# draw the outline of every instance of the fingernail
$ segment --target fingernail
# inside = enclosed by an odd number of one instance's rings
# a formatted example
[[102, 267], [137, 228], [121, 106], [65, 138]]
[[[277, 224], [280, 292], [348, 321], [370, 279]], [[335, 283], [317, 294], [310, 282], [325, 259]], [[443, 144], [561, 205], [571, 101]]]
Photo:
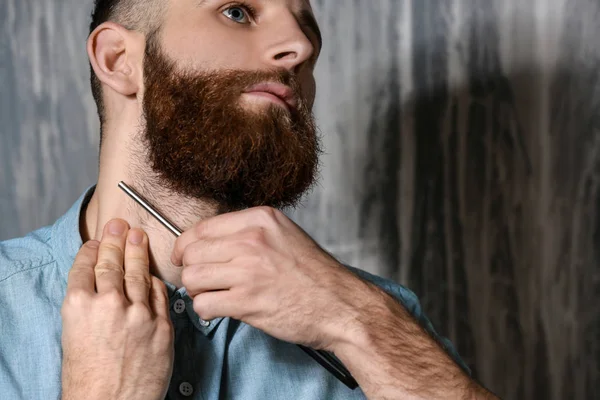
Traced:
[[114, 235], [121, 235], [125, 232], [126, 226], [124, 222], [120, 220], [114, 220], [110, 222], [109, 227], [109, 233], [113, 234]]
[[138, 245], [143, 242], [143, 234], [140, 230], [134, 229], [135, 230], [130, 230], [129, 235], [129, 241], [131, 244]]
[[86, 242], [86, 244], [89, 248], [96, 249], [98, 248], [100, 243], [98, 241], [94, 240], [89, 240], [91, 241]]

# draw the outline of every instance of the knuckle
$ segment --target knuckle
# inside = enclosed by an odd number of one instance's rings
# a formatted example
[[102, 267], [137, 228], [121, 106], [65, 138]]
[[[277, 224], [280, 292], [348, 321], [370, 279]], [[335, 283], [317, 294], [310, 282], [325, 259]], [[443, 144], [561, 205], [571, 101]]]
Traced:
[[216, 318], [208, 309], [204, 309], [197, 313], [200, 318], [205, 321], [210, 321]]
[[265, 206], [260, 206], [255, 209], [255, 212], [260, 221], [267, 223], [272, 223], [276, 221], [278, 216], [277, 215], [277, 210], [271, 207]]
[[122, 256], [123, 252], [123, 246], [120, 245], [112, 242], [108, 242], [106, 241], [102, 243], [103, 250], [113, 254], [120, 255]]
[[201, 266], [197, 266], [194, 270], [190, 272], [190, 276], [188, 278], [188, 286], [193, 287], [195, 283], [211, 280], [214, 276], [218, 274], [219, 267], [212, 265], [205, 265]]
[[163, 310], [164, 311], [168, 311], [168, 302], [164, 294], [153, 291], [154, 292], [150, 293], [149, 298], [155, 303], [155, 307]]
[[90, 293], [82, 289], [73, 289], [68, 291], [64, 299], [61, 311], [65, 313], [68, 312], [72, 309], [77, 309], [83, 307], [90, 302], [92, 297]]
[[66, 300], [67, 300], [71, 303], [79, 304], [80, 303], [85, 303], [89, 301], [91, 297], [89, 292], [83, 289], [79, 288], [76, 288], [71, 290], [66, 294], [65, 299]]
[[75, 263], [85, 263], [85, 261], [90, 259], [93, 255], [95, 250], [91, 248], [84, 244], [78, 251], [76, 255], [76, 258]]
[[130, 228], [128, 231], [128, 233], [140, 233], [141, 236], [144, 241], [147, 237], [146, 231], [144, 229], [135, 227], [134, 228]]
[[206, 225], [201, 222], [198, 222], [194, 228], [195, 237], [200, 238], [204, 236], [206, 231], [205, 226]]
[[78, 249], [77, 256], [85, 258], [87, 258], [93, 255], [98, 249], [97, 247], [93, 247], [92, 244], [93, 242], [89, 241], [85, 243]]
[[266, 236], [264, 228], [257, 228], [259, 229], [254, 229], [245, 233], [240, 239], [241, 244], [246, 245], [252, 248], [260, 247], [266, 244]]
[[111, 289], [104, 293], [100, 297], [100, 302], [106, 307], [113, 309], [122, 308], [125, 304], [125, 300], [121, 293], [116, 289]]
[[129, 249], [129, 251], [125, 252], [125, 256], [124, 259], [126, 263], [133, 263], [136, 265], [143, 265], [148, 263], [148, 252], [143, 250], [139, 247], [134, 247]]
[[207, 304], [202, 296], [196, 296], [193, 301], [193, 306], [194, 310], [198, 315], [201, 318], [205, 320], [209, 320], [213, 318], [210, 314], [210, 309], [209, 304]]
[[131, 283], [137, 285], [143, 286], [146, 288], [151, 288], [152, 284], [152, 282], [149, 275], [148, 274], [138, 273], [125, 273], [124, 279], [129, 283]]
[[189, 268], [184, 268], [181, 275], [181, 279], [182, 283], [184, 286], [188, 286], [193, 282], [193, 278], [196, 273], [195, 269], [191, 267], [187, 267]]
[[154, 303], [157, 310], [158, 311], [163, 311], [167, 313], [168, 313], [169, 305], [168, 296], [165, 289], [160, 291], [152, 290], [149, 295], [149, 297]]
[[117, 264], [111, 261], [105, 260], [104, 261], [100, 261], [95, 267], [95, 271], [98, 276], [101, 276], [106, 273], [121, 272], [122, 274], [123, 270], [122, 266]]
[[166, 295], [167, 291], [166, 285], [158, 278], [156, 276], [150, 275], [151, 285], [155, 288], [157, 293], [161, 296]]
[[220, 269], [221, 268], [216, 265], [211, 265], [207, 266], [202, 269], [203, 276], [209, 279], [215, 276], [218, 276]]
[[212, 314], [208, 313], [202, 313], [204, 314], [200, 316], [201, 319], [205, 321], [211, 321], [216, 318], [216, 316]]
[[186, 266], [190, 265], [194, 263], [195, 256], [195, 252], [193, 248], [194, 247], [188, 246], [183, 254], [182, 261], [183, 265]]
[[96, 240], [89, 240], [85, 242], [82, 247], [81, 250], [87, 249], [89, 251], [97, 251], [99, 246], [100, 242]]
[[136, 324], [144, 324], [151, 320], [152, 320], [152, 314], [150, 309], [146, 305], [139, 303], [134, 303], [129, 307], [129, 311], [132, 321]]
[[83, 256], [83, 257], [79, 254], [78, 253], [73, 261], [71, 268], [69, 272], [73, 271], [74, 270], [81, 270], [86, 269], [92, 267], [96, 265], [97, 259], [96, 257], [92, 258], [90, 256], [90, 258]]
[[248, 239], [252, 241], [253, 242], [260, 243], [264, 242], [266, 237], [264, 228], [260, 228], [253, 230], [248, 233]]
[[176, 240], [173, 250], [171, 254], [171, 260], [175, 259], [176, 258], [181, 258], [183, 254], [183, 250], [182, 246], [179, 241], [180, 240]]
[[168, 338], [170, 339], [174, 337], [174, 329], [172, 324], [171, 321], [165, 318], [157, 318], [155, 322], [156, 326], [156, 332], [158, 336]]
[[81, 276], [81, 268], [79, 268], [79, 264], [75, 263], [74, 263], [72, 268], [69, 270], [67, 278], [67, 281], [72, 281], [77, 275]]

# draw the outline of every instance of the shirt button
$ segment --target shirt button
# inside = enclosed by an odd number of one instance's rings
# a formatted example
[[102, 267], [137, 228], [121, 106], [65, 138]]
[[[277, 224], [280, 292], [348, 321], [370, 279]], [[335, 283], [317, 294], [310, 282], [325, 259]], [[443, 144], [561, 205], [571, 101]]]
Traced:
[[185, 310], [185, 302], [183, 299], [179, 299], [175, 301], [173, 306], [174, 310], [177, 314], [180, 314], [184, 312]]
[[199, 322], [202, 327], [209, 327], [211, 323], [212, 322], [204, 320], [201, 318], [199, 318]]
[[190, 383], [186, 382], [182, 382], [179, 387], [179, 390], [182, 395], [188, 397], [192, 395], [193, 391], [193, 387]]

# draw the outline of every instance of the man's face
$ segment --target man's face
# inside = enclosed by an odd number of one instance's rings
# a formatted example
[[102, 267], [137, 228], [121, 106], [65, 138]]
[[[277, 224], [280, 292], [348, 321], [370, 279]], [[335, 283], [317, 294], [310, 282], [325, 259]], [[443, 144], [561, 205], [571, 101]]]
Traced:
[[303, 193], [314, 183], [320, 149], [311, 111], [315, 93], [313, 69], [320, 46], [320, 37], [307, 0], [247, 0], [243, 3], [220, 0], [186, 1], [172, 1], [161, 29], [156, 35], [149, 35], [144, 62], [144, 114], [146, 122], [145, 136], [152, 166], [169, 188], [184, 195], [215, 201], [228, 210], [262, 205], [281, 206], [294, 205]]

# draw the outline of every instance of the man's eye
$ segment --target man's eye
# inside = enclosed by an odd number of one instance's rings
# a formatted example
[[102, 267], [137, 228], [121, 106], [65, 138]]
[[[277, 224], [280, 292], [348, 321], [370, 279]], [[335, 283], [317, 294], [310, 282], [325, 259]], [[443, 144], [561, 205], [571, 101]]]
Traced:
[[222, 12], [225, 16], [234, 21], [238, 23], [245, 24], [250, 23], [250, 18], [248, 10], [242, 6], [233, 6], [226, 9]]

